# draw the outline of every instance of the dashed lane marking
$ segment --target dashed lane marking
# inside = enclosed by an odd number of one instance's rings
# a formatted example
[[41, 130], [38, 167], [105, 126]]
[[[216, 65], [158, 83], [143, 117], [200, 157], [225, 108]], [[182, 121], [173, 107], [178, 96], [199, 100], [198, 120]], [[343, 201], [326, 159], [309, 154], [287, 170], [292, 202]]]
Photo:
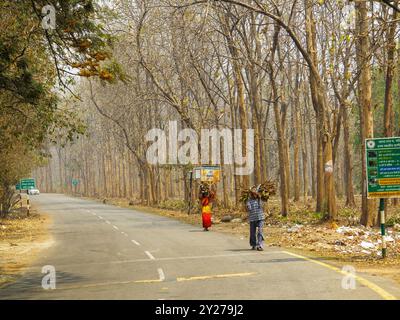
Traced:
[[164, 281], [165, 279], [165, 275], [162, 269], [160, 268], [157, 269], [159, 275], [159, 279], [160, 281]]
[[151, 260], [155, 260], [155, 258], [149, 251], [145, 251], [145, 253]]
[[138, 246], [140, 246], [140, 243], [135, 240], [132, 239], [131, 242]]
[[119, 230], [119, 228], [117, 226], [113, 225], [113, 227], [115, 230]]

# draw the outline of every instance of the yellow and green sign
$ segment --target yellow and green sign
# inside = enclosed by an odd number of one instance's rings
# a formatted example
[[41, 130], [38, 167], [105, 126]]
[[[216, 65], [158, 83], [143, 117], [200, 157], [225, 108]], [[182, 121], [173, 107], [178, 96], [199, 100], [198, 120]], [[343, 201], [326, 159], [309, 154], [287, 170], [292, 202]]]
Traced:
[[391, 137], [389, 138], [376, 138], [366, 139], [365, 143], [366, 151], [367, 188], [367, 198], [400, 198], [400, 137]]
[[216, 183], [220, 181], [220, 172], [221, 170], [219, 166], [200, 166], [202, 167], [197, 167], [193, 169], [194, 175], [194, 179], [200, 179], [200, 181], [205, 182], [211, 182]]

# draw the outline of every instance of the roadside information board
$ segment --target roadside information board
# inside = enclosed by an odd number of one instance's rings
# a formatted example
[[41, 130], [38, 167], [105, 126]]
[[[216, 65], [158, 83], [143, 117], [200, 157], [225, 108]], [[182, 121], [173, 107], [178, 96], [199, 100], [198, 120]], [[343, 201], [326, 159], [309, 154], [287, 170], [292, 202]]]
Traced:
[[373, 138], [365, 140], [367, 180], [367, 198], [400, 198], [400, 137], [391, 137], [389, 138]]
[[220, 168], [217, 166], [209, 166], [205, 167], [202, 167], [201, 170], [201, 176], [200, 180], [202, 181], [218, 183], [220, 179]]
[[32, 189], [36, 187], [35, 180], [34, 178], [28, 178], [24, 179], [21, 179], [19, 183], [16, 186], [16, 190], [25, 190]]
[[221, 170], [219, 166], [202, 166], [200, 167], [195, 167], [193, 170], [194, 176], [193, 174], [194, 179], [200, 179], [200, 181], [205, 182], [212, 182], [216, 183], [220, 181], [220, 172]]

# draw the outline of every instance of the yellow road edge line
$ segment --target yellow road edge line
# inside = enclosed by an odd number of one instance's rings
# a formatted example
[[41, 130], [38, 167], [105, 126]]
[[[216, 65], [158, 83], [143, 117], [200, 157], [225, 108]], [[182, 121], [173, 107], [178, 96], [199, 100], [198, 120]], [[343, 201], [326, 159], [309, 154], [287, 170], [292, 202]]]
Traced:
[[159, 279], [156, 279], [152, 280], [139, 280], [133, 282], [135, 283], [152, 283], [161, 282], [164, 280]]
[[[384, 299], [387, 300], [397, 300], [397, 298], [382, 288], [366, 279], [357, 275], [351, 274], [351, 275], [355, 277], [358, 282], [364, 285], [375, 292]], [[344, 275], [350, 275], [350, 273], [343, 271], [340, 269], [326, 263], [321, 262], [317, 260], [300, 255], [291, 252], [285, 251], [281, 251], [284, 253], [309, 261], [327, 268], [337, 272]]]
[[183, 277], [177, 278], [177, 282], [187, 281], [200, 280], [204, 280], [216, 278], [220, 278], [237, 277], [241, 277], [253, 275], [257, 274], [254, 272], [246, 272], [248, 273], [243, 273], [225, 274], [212, 275], [202, 276], [196, 276], [185, 278]]

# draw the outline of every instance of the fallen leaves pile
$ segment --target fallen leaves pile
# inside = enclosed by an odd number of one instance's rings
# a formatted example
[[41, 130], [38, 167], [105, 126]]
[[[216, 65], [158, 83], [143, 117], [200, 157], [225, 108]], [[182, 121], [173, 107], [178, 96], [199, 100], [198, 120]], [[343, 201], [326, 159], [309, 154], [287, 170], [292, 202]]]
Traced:
[[[348, 227], [350, 226], [338, 226], [334, 223], [317, 225], [305, 225], [301, 224], [285, 225], [278, 227], [273, 236], [273, 241], [278, 243], [272, 243], [272, 245], [288, 246], [321, 252], [335, 252], [339, 255], [348, 256], [362, 256], [381, 257], [382, 237], [379, 229], [373, 229], [362, 226]], [[400, 225], [396, 225], [392, 228], [387, 228], [385, 237], [388, 253], [391, 257], [400, 255]]]

